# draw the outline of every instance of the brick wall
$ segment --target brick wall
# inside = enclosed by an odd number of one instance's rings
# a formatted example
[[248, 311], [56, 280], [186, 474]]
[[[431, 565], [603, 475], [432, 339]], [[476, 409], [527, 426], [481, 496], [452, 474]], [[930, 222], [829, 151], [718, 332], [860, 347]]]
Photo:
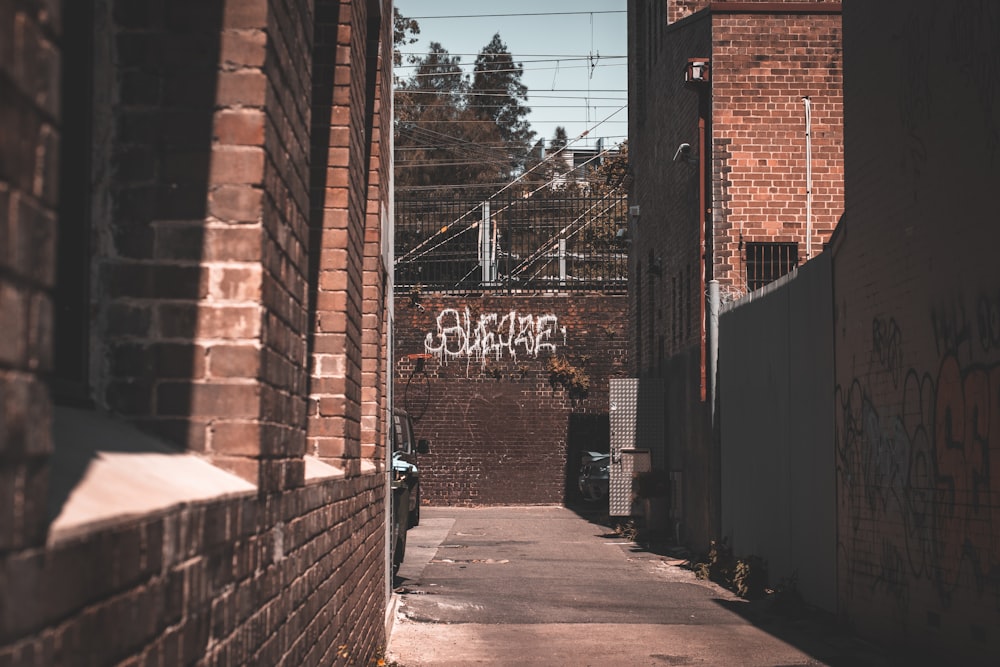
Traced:
[[[718, 279], [724, 302], [746, 293], [744, 255], [747, 242], [788, 242], [797, 244], [799, 258], [805, 258], [806, 194], [804, 95], [812, 98], [813, 158], [812, 251], [818, 252], [836, 224], [843, 208], [840, 35], [839, 3], [633, 2], [629, 4], [631, 206], [639, 206], [640, 215], [633, 220], [629, 291], [633, 374], [666, 379], [667, 449], [670, 468], [683, 472], [684, 533], [692, 545], [703, 549], [719, 529], [717, 446], [713, 444], [710, 424], [706, 284]], [[710, 83], [686, 83], [683, 72], [690, 58], [710, 58]], [[687, 156], [678, 149], [688, 143]], [[705, 155], [699, 155], [703, 135]]]
[[[482, 296], [469, 297], [422, 295], [416, 302], [407, 297], [397, 297], [395, 312], [395, 405], [406, 409], [414, 416], [416, 436], [430, 440], [430, 454], [419, 458], [425, 504], [472, 505], [562, 503], [566, 498], [567, 451], [574, 480], [579, 443], [569, 442], [566, 435], [580, 423], [600, 424], [600, 416], [608, 413], [608, 378], [624, 376], [626, 367], [625, 297], [600, 295]], [[589, 376], [589, 388], [584, 396], [554, 381], [548, 364], [553, 357], [562, 359]], [[515, 313], [515, 328], [512, 336], [510, 313]], [[427, 359], [410, 356], [427, 354]]]
[[[387, 583], [385, 476], [377, 458], [384, 452], [386, 264], [382, 250], [391, 185], [380, 141], [392, 120], [376, 103], [388, 91], [391, 3], [313, 2], [308, 0], [256, 0], [137, 3], [120, 0], [81, 1], [61, 15], [61, 3], [0, 1], [0, 313], [7, 327], [0, 348], [0, 663], [24, 665], [99, 664], [367, 664], [384, 644]], [[108, 422], [122, 418], [195, 457], [171, 453], [170, 458], [212, 463], [257, 485], [235, 497], [220, 489], [143, 514], [105, 491], [97, 521], [75, 518], [72, 530], [63, 530], [78, 491], [86, 491], [90, 441], [101, 433], [71, 433], [53, 446], [49, 379], [59, 401], [77, 401]], [[327, 457], [339, 470], [305, 456], [308, 435], [327, 424], [341, 428], [353, 457]], [[351, 321], [335, 349], [346, 364], [309, 366], [329, 323]], [[344, 376], [354, 384], [326, 405], [325, 419], [308, 420], [311, 396]], [[70, 377], [50, 378], [53, 348], [86, 348]], [[135, 439], [98, 445], [162, 456], [160, 444], [139, 433]], [[60, 261], [53, 308], [56, 225], [70, 254], [85, 258], [71, 267]], [[351, 274], [337, 293], [323, 294], [321, 267]], [[58, 97], [69, 89], [74, 95], [70, 122], [59, 123]], [[60, 157], [73, 177], [56, 188], [59, 146], [72, 145]], [[52, 312], [69, 305], [79, 314], [57, 321], [53, 345]], [[86, 75], [86, 86], [60, 81], [60, 71]], [[126, 485], [140, 496], [148, 488], [138, 473]], [[384, 333], [362, 340], [360, 332], [369, 320]], [[174, 494], [197, 481], [170, 478]], [[336, 170], [349, 172], [347, 187], [337, 191]]]
[[712, 29], [712, 95], [714, 274], [724, 291], [735, 296], [746, 292], [746, 244], [753, 242], [796, 242], [800, 261], [806, 261], [807, 193], [805, 118], [803, 97], [810, 97], [812, 158], [811, 253], [819, 253], [843, 211], [843, 137], [841, 20], [839, 13], [779, 14], [724, 13], [713, 8]]
[[59, 2], [24, 3], [2, 2], [0, 6], [0, 211], [0, 320], [3, 324], [0, 340], [0, 552], [38, 544], [44, 540], [46, 477], [45, 462], [52, 448], [49, 425], [51, 405], [44, 379], [52, 367], [53, 288], [55, 279], [55, 251], [58, 155], [60, 138], [58, 81], [61, 22]]
[[[861, 631], [915, 649], [929, 661], [995, 665], [1000, 654], [997, 575], [1000, 564], [1000, 440], [996, 422], [1000, 361], [1000, 275], [994, 251], [1000, 241], [991, 195], [1000, 177], [1000, 118], [990, 96], [998, 77], [997, 12], [986, 5], [963, 7], [923, 1], [844, 5], [847, 216], [834, 241], [838, 542], [838, 602], [841, 612]], [[886, 25], [901, 26], [893, 40], [886, 39]]]
[[[648, 22], [664, 23], [658, 41], [654, 30], [645, 59], [633, 59], [630, 92], [630, 151], [633, 180], [629, 205], [639, 205], [640, 215], [632, 227], [629, 294], [633, 344], [636, 354], [632, 365], [635, 376], [663, 378], [665, 385], [666, 458], [669, 469], [681, 472], [682, 526], [683, 539], [697, 548], [704, 548], [712, 534], [713, 458], [709, 447], [708, 412], [705, 400], [703, 336], [705, 317], [702, 253], [703, 219], [699, 214], [699, 116], [709, 117], [709, 97], [702, 88], [684, 86], [683, 68], [689, 57], [708, 56], [711, 51], [711, 16], [706, 12], [687, 18], [682, 24], [667, 27], [663, 7], [648, 7], [650, 15], [637, 10], [637, 5], [630, 5], [631, 34], [641, 33]], [[682, 143], [688, 143], [695, 159], [672, 159]]]
[[4, 557], [0, 574], [0, 662], [17, 665], [144, 664], [176, 665], [292, 664], [301, 665], [367, 664], [384, 641], [382, 477], [362, 476], [349, 481], [315, 484], [262, 501], [253, 497], [201, 504], [141, 518], [105, 531]]

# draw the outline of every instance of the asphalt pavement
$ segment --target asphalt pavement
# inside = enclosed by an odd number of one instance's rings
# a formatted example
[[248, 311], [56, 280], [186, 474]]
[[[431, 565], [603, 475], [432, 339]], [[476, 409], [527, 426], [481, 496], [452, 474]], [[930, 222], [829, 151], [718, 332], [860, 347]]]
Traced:
[[386, 656], [388, 664], [403, 667], [430, 665], [516, 665], [577, 666], [704, 665], [761, 667], [811, 665], [882, 667], [897, 664], [878, 648], [839, 629], [824, 616], [810, 613], [778, 614], [763, 601], [748, 602], [712, 582], [700, 580], [669, 550], [652, 551], [618, 535], [596, 517], [553, 506], [474, 508], [422, 508], [421, 524], [409, 531], [406, 557], [396, 580], [395, 616]]

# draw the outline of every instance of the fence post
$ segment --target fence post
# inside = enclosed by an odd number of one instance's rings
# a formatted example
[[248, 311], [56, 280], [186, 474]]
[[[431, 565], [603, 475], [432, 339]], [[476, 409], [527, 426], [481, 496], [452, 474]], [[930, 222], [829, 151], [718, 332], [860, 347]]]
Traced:
[[480, 241], [479, 258], [482, 269], [482, 281], [484, 285], [491, 285], [495, 280], [495, 263], [493, 237], [491, 226], [491, 221], [490, 202], [487, 200], [482, 203], [482, 215], [480, 229]]

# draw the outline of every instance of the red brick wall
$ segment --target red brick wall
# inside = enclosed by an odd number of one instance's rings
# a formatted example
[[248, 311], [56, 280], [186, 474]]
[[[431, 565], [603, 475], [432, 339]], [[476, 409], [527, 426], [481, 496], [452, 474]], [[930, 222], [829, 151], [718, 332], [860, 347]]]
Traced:
[[2, 558], [0, 609], [0, 662], [16, 665], [142, 664], [277, 665], [367, 664], [384, 641], [382, 477], [369, 475], [338, 482], [316, 484], [261, 501], [254, 497], [201, 504], [146, 517], [78, 539], [63, 540], [45, 549], [30, 549]]
[[843, 138], [841, 20], [839, 14], [714, 14], [712, 21], [712, 115], [713, 159], [714, 275], [723, 291], [735, 297], [746, 292], [746, 267], [740, 250], [749, 242], [796, 242], [800, 261], [806, 261], [806, 151], [804, 97], [810, 97], [812, 114], [812, 222], [811, 253], [820, 253], [843, 211]]
[[[415, 303], [408, 297], [397, 298], [395, 312], [395, 404], [408, 410], [414, 416], [416, 436], [430, 440], [431, 453], [420, 458], [424, 502], [433, 505], [480, 505], [558, 503], [564, 502], [568, 430], [575, 415], [606, 415], [608, 410], [608, 379], [626, 374], [625, 297], [593, 295], [491, 296], [452, 296], [424, 295]], [[561, 357], [588, 375], [590, 386], [586, 396], [575, 396], [563, 386], [552, 383], [548, 360]], [[510, 345], [509, 320], [502, 319], [515, 311], [518, 335], [523, 329], [527, 342]], [[496, 333], [485, 358], [475, 346], [491, 332]], [[468, 336], [451, 327], [464, 327], [468, 308], [470, 327]], [[487, 322], [476, 337], [481, 318], [498, 315], [496, 322]], [[445, 340], [448, 354], [434, 351]], [[412, 358], [416, 354], [430, 354], [428, 359]]]
[[[840, 611], [862, 632], [918, 650], [930, 663], [996, 664], [1000, 651], [997, 573], [1000, 569], [1000, 416], [1000, 273], [994, 252], [1000, 240], [992, 195], [1000, 178], [1000, 121], [988, 91], [996, 90], [1000, 21], [993, 7], [948, 5], [922, 0], [916, 2], [844, 4], [847, 216], [834, 242], [838, 536], [838, 599]], [[884, 25], [901, 26], [893, 40], [887, 40]]]
[[[389, 83], [390, 3], [318, 3], [301, 0], [178, 1], [169, 3], [95, 2], [94, 25], [73, 25], [75, 31], [96, 31], [92, 128], [76, 161], [94, 149], [93, 245], [78, 250], [92, 255], [91, 367], [85, 377], [96, 405], [257, 484], [259, 491], [243, 497], [176, 505], [153, 515], [130, 516], [47, 535], [46, 484], [52, 461], [82, 458], [71, 438], [52, 451], [50, 403], [44, 383], [53, 363], [50, 291], [54, 282], [60, 23], [60, 3], [0, 1], [0, 314], [7, 325], [0, 348], [0, 664], [368, 664], [383, 644], [386, 600], [385, 476], [375, 461], [385, 429], [385, 338], [361, 339], [362, 317], [385, 322], [385, 261], [365, 243], [379, 249], [391, 183], [378, 140], [392, 120], [373, 101]], [[324, 380], [349, 375], [353, 383], [322, 421], [350, 426], [354, 456], [340, 476], [304, 479], [308, 399]], [[351, 368], [321, 368], [310, 378], [311, 331], [341, 316], [355, 332], [337, 348]], [[311, 160], [323, 177], [341, 167], [351, 173], [344, 203], [331, 194], [330, 216], [347, 216], [350, 238], [333, 235], [312, 246], [311, 228], [323, 229], [325, 188], [308, 169]], [[343, 260], [352, 277], [340, 293], [324, 301], [318, 269]], [[342, 83], [352, 94], [317, 100], [316, 91]], [[326, 121], [310, 122], [324, 108]], [[367, 431], [358, 427], [364, 409]]]
[[58, 89], [60, 18], [58, 2], [24, 4], [0, 1], [0, 233], [0, 392], [0, 553], [43, 542], [45, 526], [46, 459], [51, 450], [50, 417], [51, 406], [44, 378], [52, 369], [52, 341], [53, 311], [51, 292], [55, 279], [57, 176], [60, 116]]

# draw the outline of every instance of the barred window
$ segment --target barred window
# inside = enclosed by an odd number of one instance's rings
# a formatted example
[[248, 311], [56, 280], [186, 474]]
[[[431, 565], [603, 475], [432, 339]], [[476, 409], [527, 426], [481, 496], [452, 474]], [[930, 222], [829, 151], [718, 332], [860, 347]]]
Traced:
[[753, 291], [770, 283], [791, 271], [798, 263], [798, 243], [748, 242], [745, 247], [746, 251], [745, 259], [746, 281], [748, 291]]

